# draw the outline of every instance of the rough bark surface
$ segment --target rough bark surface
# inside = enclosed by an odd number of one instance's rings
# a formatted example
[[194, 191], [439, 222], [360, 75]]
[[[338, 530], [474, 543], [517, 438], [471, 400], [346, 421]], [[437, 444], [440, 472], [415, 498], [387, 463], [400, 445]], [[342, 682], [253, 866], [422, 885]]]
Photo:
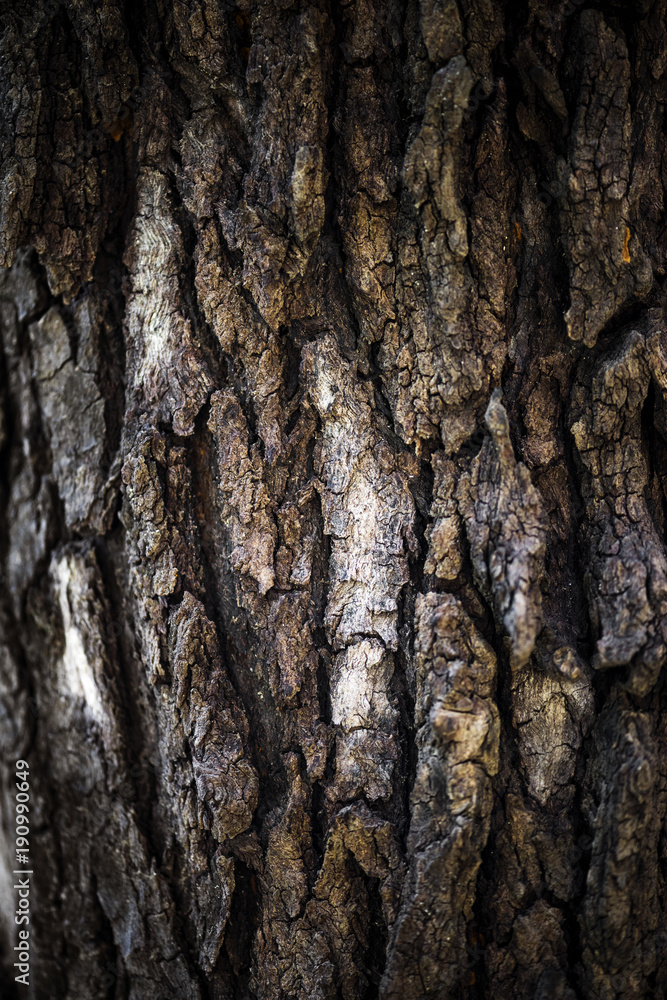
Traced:
[[[432, 0], [73, 0], [3, 1], [0, 29], [0, 955], [3, 998], [83, 1000], [631, 1000], [667, 997], [667, 318], [665, 311], [667, 2]], [[14, 983], [14, 761], [31, 762], [31, 986]]]

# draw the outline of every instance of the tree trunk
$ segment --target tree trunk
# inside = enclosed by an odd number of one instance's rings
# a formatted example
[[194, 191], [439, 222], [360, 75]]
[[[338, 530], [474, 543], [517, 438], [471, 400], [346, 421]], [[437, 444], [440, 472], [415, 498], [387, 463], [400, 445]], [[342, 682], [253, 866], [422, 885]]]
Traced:
[[[473, 1000], [609, 1000], [667, 996], [667, 695], [662, 668], [667, 656], [667, 327], [664, 312], [667, 2], [432, 0], [150, 0], [125, 5], [118, 0], [11, 0], [2, 11], [0, 485], [1, 949], [4, 996], [77, 1000]], [[29, 784], [28, 845], [16, 832], [24, 780]], [[16, 884], [27, 870], [29, 923]], [[29, 949], [29, 977], [13, 963]]]

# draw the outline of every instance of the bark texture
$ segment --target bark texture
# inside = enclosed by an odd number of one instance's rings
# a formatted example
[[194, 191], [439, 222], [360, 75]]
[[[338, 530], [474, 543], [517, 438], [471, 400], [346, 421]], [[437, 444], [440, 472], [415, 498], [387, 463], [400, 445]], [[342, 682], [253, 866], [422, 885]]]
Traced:
[[[667, 316], [665, 312], [667, 2], [432, 0], [2, 0], [0, 100], [0, 951], [3, 998], [41, 1000], [623, 1000], [667, 997]], [[31, 986], [14, 984], [14, 761], [31, 762]]]

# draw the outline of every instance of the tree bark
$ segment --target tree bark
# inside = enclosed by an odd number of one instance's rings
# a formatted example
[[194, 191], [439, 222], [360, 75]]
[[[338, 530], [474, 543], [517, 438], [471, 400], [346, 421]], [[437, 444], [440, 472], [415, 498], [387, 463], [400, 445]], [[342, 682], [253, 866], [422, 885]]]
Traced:
[[[665, 316], [667, 2], [431, 0], [138, 0], [14, 0], [3, 5], [0, 153], [0, 549], [1, 945], [3, 996], [76, 1000], [474, 1000], [607, 1000], [666, 997], [667, 615], [667, 328]], [[16, 981], [16, 760], [29, 763], [30, 986]]]

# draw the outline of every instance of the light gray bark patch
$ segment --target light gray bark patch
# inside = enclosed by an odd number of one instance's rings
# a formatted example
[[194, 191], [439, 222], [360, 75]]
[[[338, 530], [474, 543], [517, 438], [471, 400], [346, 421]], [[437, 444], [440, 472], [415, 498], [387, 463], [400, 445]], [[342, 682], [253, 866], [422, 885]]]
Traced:
[[394, 670], [390, 651], [398, 648], [398, 597], [409, 578], [408, 557], [417, 545], [413, 530], [415, 513], [413, 499], [397, 459], [375, 427], [369, 389], [354, 378], [353, 368], [341, 357], [333, 337], [329, 334], [303, 351], [302, 370], [313, 405], [323, 422], [316, 462], [325, 533], [331, 536], [332, 546], [325, 625], [334, 649], [342, 650], [335, 658], [331, 681], [332, 720], [338, 725], [336, 778], [326, 793], [330, 801], [344, 801], [364, 789], [372, 799], [389, 797], [398, 747], [395, 740], [396, 712], [390, 705], [389, 686]]
[[332, 537], [330, 584], [325, 620], [328, 633], [335, 648], [339, 649], [364, 637], [379, 638], [388, 649], [397, 649], [398, 595], [409, 578], [408, 557], [416, 545], [413, 529], [414, 503], [405, 475], [400, 469], [397, 459], [374, 425], [372, 399], [369, 388], [357, 379], [351, 366], [340, 355], [332, 335], [327, 335], [316, 344], [305, 347], [302, 368], [312, 402], [322, 421], [322, 432], [317, 451], [317, 473], [326, 533]]
[[325, 533], [332, 538], [329, 578], [329, 589], [324, 621], [330, 642], [337, 651], [331, 678], [332, 719], [338, 725], [336, 778], [326, 794], [331, 801], [343, 801], [365, 789], [371, 799], [389, 797], [397, 749], [394, 733], [397, 719], [388, 694], [393, 668], [391, 652], [398, 648], [398, 598], [409, 578], [408, 559], [417, 546], [413, 530], [415, 511], [405, 472], [374, 424], [371, 391], [354, 377], [354, 369], [341, 357], [332, 334], [328, 334], [303, 350], [302, 370], [312, 403], [323, 423], [316, 458], [317, 486], [321, 499]]
[[393, 775], [399, 749], [394, 735], [399, 714], [390, 701], [390, 685], [394, 670], [393, 657], [379, 641], [362, 640], [348, 647], [335, 657], [330, 681], [332, 724], [337, 727], [336, 746], [336, 778], [327, 791], [329, 801], [346, 801], [362, 793], [371, 801], [391, 796]]
[[188, 266], [182, 230], [173, 210], [168, 169], [170, 159], [169, 128], [170, 96], [164, 82], [156, 75], [145, 85], [145, 96], [134, 123], [137, 145], [143, 164], [137, 179], [136, 210], [123, 260], [130, 273], [130, 288], [124, 320], [127, 343], [127, 404], [132, 426], [146, 412], [152, 412], [151, 422], [162, 421], [171, 423], [176, 434], [184, 437], [193, 433], [195, 418], [209, 396], [214, 383], [201, 346], [197, 320], [185, 306], [182, 293], [182, 282]]
[[519, 668], [528, 662], [542, 626], [542, 601], [541, 586], [548, 524], [539, 492], [533, 485], [527, 468], [515, 459], [509, 431], [509, 421], [501, 400], [500, 390], [495, 390], [486, 412], [487, 435], [480, 452], [460, 481], [457, 495], [470, 546], [475, 579], [482, 592], [492, 604], [496, 620], [510, 639], [512, 665]]
[[195, 418], [208, 396], [213, 384], [190, 319], [183, 314], [179, 280], [186, 263], [182, 235], [170, 209], [167, 180], [163, 173], [148, 167], [142, 171], [138, 184], [138, 208], [125, 261], [132, 274], [132, 288], [125, 317], [128, 343], [128, 403], [141, 410], [152, 410], [159, 419], [172, 422], [175, 433], [185, 436], [193, 433]]

